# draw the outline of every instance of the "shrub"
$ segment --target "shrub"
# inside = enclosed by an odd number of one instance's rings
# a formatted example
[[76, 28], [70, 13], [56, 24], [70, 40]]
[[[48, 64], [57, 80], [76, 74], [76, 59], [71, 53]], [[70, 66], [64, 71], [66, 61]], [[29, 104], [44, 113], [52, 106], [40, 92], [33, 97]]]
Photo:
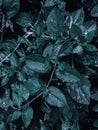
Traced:
[[96, 85], [98, 76], [98, 45], [97, 47], [98, 39], [97, 40], [98, 33], [97, 29], [98, 21], [98, 4], [97, 0], [92, 0], [92, 2], [84, 0], [77, 1], [74, 3], [76, 1], [50, 0], [37, 1], [35, 0], [0, 0], [0, 68], [0, 83], [1, 81], [0, 90], [0, 130], [18, 130], [22, 129], [41, 130], [75, 130], [94, 129], [98, 130], [98, 89]]

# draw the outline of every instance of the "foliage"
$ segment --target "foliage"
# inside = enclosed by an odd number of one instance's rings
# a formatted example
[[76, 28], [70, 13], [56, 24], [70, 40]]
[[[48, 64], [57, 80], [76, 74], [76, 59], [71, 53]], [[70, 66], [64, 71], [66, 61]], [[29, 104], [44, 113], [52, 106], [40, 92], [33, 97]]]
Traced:
[[[81, 7], [70, 10], [69, 9], [70, 2], [62, 0], [44, 0], [38, 2], [38, 7], [35, 7], [37, 1], [29, 0], [0, 0], [0, 67], [0, 130], [5, 130], [9, 129], [11, 130], [22, 129], [26, 130], [27, 129], [50, 130], [82, 130], [86, 128], [84, 124], [88, 124], [88, 130], [93, 129], [98, 129], [98, 89], [96, 85], [92, 80], [97, 80], [98, 76], [98, 37], [98, 4], [97, 0], [93, 0], [91, 4], [85, 0], [81, 0], [80, 3]], [[89, 117], [89, 113], [95, 113], [97, 117], [93, 119]], [[32, 124], [36, 119], [38, 115], [37, 124], [36, 128], [36, 122], [33, 127]], [[78, 1], [75, 3], [78, 4]]]

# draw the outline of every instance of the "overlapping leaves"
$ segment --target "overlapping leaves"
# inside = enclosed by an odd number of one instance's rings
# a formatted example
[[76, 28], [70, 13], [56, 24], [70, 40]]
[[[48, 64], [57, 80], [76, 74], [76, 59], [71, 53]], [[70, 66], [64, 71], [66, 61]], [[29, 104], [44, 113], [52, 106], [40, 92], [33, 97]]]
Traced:
[[[1, 38], [0, 47], [0, 90], [0, 108], [4, 111], [9, 111], [10, 106], [13, 110], [7, 117], [7, 122], [8, 124], [20, 119], [21, 118], [25, 128], [29, 129], [28, 128], [33, 118], [34, 112], [32, 106], [34, 101], [39, 97], [40, 97], [42, 108], [44, 115], [40, 120], [40, 129], [46, 130], [53, 130], [55, 125], [56, 129], [69, 130], [81, 130], [81, 125], [78, 113], [83, 108], [84, 111], [86, 111], [90, 104], [90, 99], [94, 100], [98, 103], [98, 92], [97, 88], [95, 89], [90, 79], [94, 76], [98, 78], [98, 75], [96, 69], [94, 69], [98, 67], [98, 50], [97, 46], [92, 43], [93, 39], [97, 37], [98, 33], [97, 29], [98, 5], [92, 6], [90, 14], [91, 17], [90, 20], [86, 20], [86, 14], [83, 7], [79, 9], [72, 12], [67, 12], [64, 5], [68, 4], [61, 0], [47, 0], [40, 4], [43, 6], [36, 16], [32, 10], [24, 10], [20, 4], [20, 0], [0, 0], [0, 5], [1, 9], [0, 15], [3, 13], [1, 17], [0, 26], [1, 27], [0, 34]], [[20, 28], [19, 32], [15, 32], [18, 38], [6, 38], [5, 34], [6, 24], [9, 24], [13, 31], [15, 26]], [[0, 114], [0, 129], [6, 129], [6, 125], [2, 119]], [[96, 104], [92, 110], [97, 113], [98, 111], [98, 104]], [[96, 119], [93, 123], [93, 127], [98, 127], [98, 120]], [[33, 0], [28, 0], [28, 4], [33, 4]], [[10, 19], [13, 24], [7, 23]], [[21, 41], [17, 48], [18, 42], [16, 41]]]

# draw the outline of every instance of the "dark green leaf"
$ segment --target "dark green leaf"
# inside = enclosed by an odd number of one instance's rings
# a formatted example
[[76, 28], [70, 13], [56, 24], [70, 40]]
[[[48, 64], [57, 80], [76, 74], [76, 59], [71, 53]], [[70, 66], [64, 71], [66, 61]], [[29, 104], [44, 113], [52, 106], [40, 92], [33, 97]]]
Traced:
[[46, 26], [43, 20], [39, 19], [37, 23], [34, 25], [34, 29], [37, 35], [40, 36], [41, 36], [41, 35], [45, 30], [45, 26]]
[[84, 19], [84, 12], [82, 7], [81, 9], [79, 9], [69, 14], [66, 19], [66, 24], [70, 29], [72, 25], [73, 24], [80, 26], [82, 23], [83, 25]]
[[30, 70], [38, 73], [45, 73], [49, 70], [50, 66], [48, 61], [46, 59], [39, 55], [31, 55], [33, 56], [29, 58], [28, 56], [28, 59], [26, 61], [26, 65], [28, 66]]
[[30, 13], [22, 12], [21, 12], [16, 19], [16, 23], [23, 27], [29, 27], [32, 23], [32, 15]]
[[1, 122], [0, 123], [0, 130], [7, 130], [6, 125], [3, 121]]
[[40, 130], [47, 130], [47, 127], [46, 127], [44, 122], [41, 120], [40, 121]]
[[16, 1], [10, 0], [3, 0], [3, 7], [5, 8], [7, 17], [10, 18], [14, 17], [18, 12], [20, 8], [20, 0], [14, 0]]
[[98, 5], [96, 5], [92, 8], [91, 12], [91, 16], [94, 17], [98, 17]]
[[20, 108], [21, 105], [23, 101], [22, 97], [17, 94], [14, 92], [12, 92], [12, 100], [14, 104], [14, 105], [18, 106]]
[[21, 115], [21, 111], [14, 111], [13, 113], [9, 115], [7, 120], [8, 122], [12, 122], [18, 119]]
[[98, 101], [98, 90], [94, 88], [93, 90], [92, 88], [91, 94], [91, 98], [96, 101]]
[[30, 107], [25, 108], [27, 109], [22, 110], [22, 120], [24, 124], [25, 128], [27, 128], [31, 122], [33, 118], [33, 109]]
[[58, 77], [61, 81], [62, 79], [62, 82], [73, 82], [80, 81], [80, 77], [81, 77], [77, 70], [71, 67], [68, 63], [64, 62], [60, 62], [57, 69], [56, 68], [56, 73], [57, 79]]
[[27, 100], [29, 98], [29, 94], [30, 94], [28, 89], [25, 87], [23, 86], [25, 85], [19, 84], [21, 85], [16, 84], [12, 84], [12, 90], [18, 94], [17, 96], [23, 99], [23, 100]]
[[89, 21], [80, 26], [82, 33], [82, 34], [84, 37], [86, 41], [86, 43], [92, 42], [90, 41], [94, 38], [97, 27], [95, 22], [93, 21]]
[[57, 4], [59, 4], [63, 1], [61, 0], [46, 0], [44, 6], [45, 7], [49, 7], [53, 6]]
[[77, 42], [71, 41], [73, 42], [69, 41], [67, 42], [65, 42], [62, 46], [60, 50], [59, 55], [60, 57], [64, 56], [71, 55], [74, 47], [76, 43]]
[[17, 45], [17, 41], [16, 43], [15, 39], [11, 39], [13, 40], [5, 40], [4, 42], [0, 43], [0, 49], [3, 49], [7, 51], [11, 51], [14, 50], [14, 49]]
[[0, 108], [1, 108], [6, 111], [7, 111], [11, 103], [11, 102], [10, 98], [9, 98], [5, 96], [6, 97], [0, 98]]
[[70, 121], [62, 121], [62, 126], [61, 124], [62, 130], [69, 130], [71, 126]]
[[0, 1], [0, 7], [2, 5], [3, 1], [1, 0]]
[[89, 80], [83, 77], [82, 77], [80, 82], [73, 82], [67, 83], [67, 88], [69, 93], [73, 100], [74, 100], [79, 103], [84, 104], [88, 104], [86, 105], [90, 104], [90, 88], [91, 84], [90, 84]]
[[[94, 52], [89, 53], [91, 52], [86, 52], [88, 53], [83, 53], [82, 57], [79, 57], [80, 64], [81, 63], [84, 65], [88, 65], [97, 67], [98, 65], [98, 53], [96, 52], [92, 53]], [[92, 47], [92, 49], [93, 49], [93, 48]]]
[[93, 122], [93, 126], [97, 128], [98, 128], [98, 119], [97, 119]]
[[98, 112], [98, 103], [93, 107], [93, 111]]
[[45, 94], [45, 100], [51, 105], [59, 107], [64, 107], [64, 106], [68, 107], [68, 105], [66, 99], [64, 95], [60, 90], [61, 89], [59, 89], [55, 87], [52, 86], [48, 88], [44, 94]]
[[17, 57], [14, 53], [13, 55], [11, 55], [9, 59], [11, 64], [13, 67], [17, 67], [18, 66], [18, 62], [19, 62]]
[[54, 8], [49, 14], [46, 22], [47, 24], [47, 30], [48, 34], [52, 37], [61, 36], [62, 34], [62, 32], [64, 28], [64, 15], [58, 8]]
[[71, 38], [76, 40], [77, 41], [81, 40], [81, 35], [82, 33], [80, 28], [76, 25], [72, 24], [71, 29], [70, 27], [70, 32]]
[[39, 79], [34, 77], [35, 78], [29, 79], [24, 83], [24, 85], [29, 91], [31, 95], [33, 95], [37, 93], [41, 88], [41, 84], [42, 85]]
[[71, 53], [81, 55], [83, 52], [83, 47], [81, 45], [77, 45], [73, 50], [73, 52]]

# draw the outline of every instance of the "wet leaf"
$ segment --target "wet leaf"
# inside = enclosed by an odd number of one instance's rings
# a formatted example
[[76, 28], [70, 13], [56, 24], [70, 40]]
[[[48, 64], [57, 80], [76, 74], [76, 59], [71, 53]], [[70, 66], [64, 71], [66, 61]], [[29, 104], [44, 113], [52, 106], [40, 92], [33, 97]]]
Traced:
[[91, 84], [90, 84], [89, 80], [85, 79], [87, 78], [82, 77], [80, 82], [73, 82], [67, 83], [67, 89], [72, 99], [79, 103], [84, 104], [88, 104], [86, 105], [90, 104], [90, 88]]
[[68, 106], [65, 96], [63, 94], [58, 88], [52, 86], [48, 88], [45, 93], [45, 100], [51, 105], [59, 107], [64, 107], [64, 106], [68, 107]]
[[64, 62], [60, 62], [56, 71], [56, 75], [58, 79], [59, 79], [63, 82], [73, 82], [80, 81], [80, 77], [81, 77], [77, 70], [76, 70], [69, 65], [68, 63]]
[[96, 5], [92, 8], [91, 12], [91, 16], [94, 17], [98, 17], [98, 5]]
[[48, 61], [46, 59], [39, 55], [31, 55], [33, 56], [29, 58], [29, 56], [27, 60], [26, 59], [26, 64], [29, 68], [31, 70], [35, 72], [41, 73], [45, 73], [49, 70], [50, 66]]
[[47, 23], [47, 33], [52, 37], [61, 36], [62, 34], [62, 33], [64, 26], [64, 15], [59, 9], [55, 8], [49, 13], [49, 14], [47, 18], [46, 25]]
[[30, 107], [25, 108], [27, 109], [22, 110], [22, 120], [25, 126], [25, 128], [27, 128], [31, 122], [33, 118], [33, 109]]

